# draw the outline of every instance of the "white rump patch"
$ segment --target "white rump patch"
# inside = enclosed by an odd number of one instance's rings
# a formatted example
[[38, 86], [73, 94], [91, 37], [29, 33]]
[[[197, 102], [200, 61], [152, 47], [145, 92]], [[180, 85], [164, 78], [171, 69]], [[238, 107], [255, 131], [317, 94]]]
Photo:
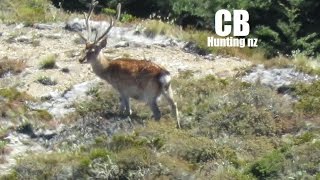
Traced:
[[170, 83], [171, 79], [171, 76], [168, 74], [164, 74], [166, 75], [162, 75], [160, 78], [160, 81], [162, 85], [166, 85]]

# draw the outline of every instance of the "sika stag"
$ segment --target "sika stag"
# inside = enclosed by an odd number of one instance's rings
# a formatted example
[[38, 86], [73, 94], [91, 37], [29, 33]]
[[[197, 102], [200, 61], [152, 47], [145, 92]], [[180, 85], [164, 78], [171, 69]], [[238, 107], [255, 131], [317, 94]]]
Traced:
[[[150, 107], [153, 113], [154, 120], [160, 120], [161, 116], [161, 113], [157, 104], [158, 99], [162, 94], [170, 105], [172, 113], [176, 117], [178, 129], [180, 126], [177, 105], [173, 98], [171, 86], [171, 77], [169, 71], [162, 67], [150, 61], [144, 60], [138, 60], [126, 58], [121, 58], [113, 60], [106, 58], [101, 50], [106, 47], [108, 35], [115, 22], [115, 18], [110, 18], [109, 26], [98, 38], [98, 33], [96, 30], [95, 38], [93, 42], [90, 41], [91, 33], [91, 29], [89, 20], [98, 1], [92, 0], [88, 15], [85, 13], [85, 21], [87, 32], [87, 38], [79, 32], [79, 36], [86, 42], [86, 45], [82, 56], [79, 61], [82, 63], [87, 62], [91, 64], [94, 73], [102, 79], [106, 80], [110, 84], [119, 92], [121, 104], [120, 105], [120, 113], [124, 113], [126, 115], [131, 115], [131, 111], [129, 98], [145, 101]], [[121, 5], [117, 5], [117, 11], [116, 20], [118, 20], [120, 16]]]

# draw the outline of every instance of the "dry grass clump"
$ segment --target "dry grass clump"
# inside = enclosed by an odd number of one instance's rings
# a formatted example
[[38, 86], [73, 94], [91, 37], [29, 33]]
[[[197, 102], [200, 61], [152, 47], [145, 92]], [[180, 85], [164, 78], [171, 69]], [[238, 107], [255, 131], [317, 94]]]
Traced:
[[4, 57], [0, 59], [0, 78], [7, 74], [8, 73], [17, 74], [22, 72], [26, 67], [26, 62], [23, 60], [17, 60], [9, 59], [8, 57]]

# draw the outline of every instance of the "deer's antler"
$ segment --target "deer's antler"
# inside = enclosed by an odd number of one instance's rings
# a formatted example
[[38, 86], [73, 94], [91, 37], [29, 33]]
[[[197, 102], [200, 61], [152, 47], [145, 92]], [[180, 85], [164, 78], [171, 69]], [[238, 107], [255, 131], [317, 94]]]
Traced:
[[[90, 5], [88, 14], [84, 13], [85, 25], [86, 25], [87, 33], [87, 37], [85, 37], [82, 33], [78, 32], [78, 35], [87, 43], [91, 42], [90, 41], [91, 33], [92, 33], [91, 29], [90, 22], [89, 22], [94, 9], [97, 6], [98, 2], [99, 1], [93, 0], [92, 0]], [[108, 34], [114, 25], [115, 23], [114, 17], [111, 17], [109, 22], [109, 26], [107, 29], [102, 35], [98, 37], [98, 32], [96, 32], [95, 38], [93, 44], [96, 44], [107, 37]], [[118, 21], [120, 17], [121, 11], [121, 6], [120, 2], [117, 6], [117, 10], [116, 19]]]
[[[110, 17], [109, 26], [105, 32], [93, 43], [97, 43], [106, 38], [107, 38], [107, 36], [110, 31], [114, 25], [115, 23], [114, 17], [112, 17], [111, 19]], [[120, 2], [117, 6], [117, 9], [116, 20], [117, 22], [120, 18], [121, 10], [121, 6]]]

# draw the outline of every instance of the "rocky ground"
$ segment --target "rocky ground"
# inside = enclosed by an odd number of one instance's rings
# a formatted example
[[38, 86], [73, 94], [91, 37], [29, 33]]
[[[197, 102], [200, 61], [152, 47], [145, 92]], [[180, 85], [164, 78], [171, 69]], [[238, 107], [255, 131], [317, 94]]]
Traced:
[[[20, 91], [25, 92], [39, 99], [45, 99], [39, 102], [27, 104], [31, 109], [45, 109], [58, 121], [74, 111], [73, 103], [77, 101], [83, 101], [89, 97], [87, 93], [90, 89], [103, 81], [99, 79], [92, 73], [91, 68], [88, 64], [82, 64], [78, 63], [79, 55], [84, 46], [80, 39], [74, 30], [78, 29], [83, 29], [83, 22], [78, 20], [73, 20], [67, 24], [67, 30], [65, 23], [43, 24], [38, 24], [33, 27], [26, 27], [21, 24], [14, 24], [10, 25], [0, 24], [0, 59], [6, 58], [16, 60], [22, 60], [26, 62], [27, 67], [19, 74], [15, 75], [8, 73], [0, 79], [0, 88], [15, 87]], [[268, 86], [276, 88], [299, 81], [306, 81], [310, 82], [318, 78], [295, 72], [293, 69], [265, 69], [260, 66], [251, 69], [251, 62], [239, 58], [210, 55], [202, 56], [195, 53], [186, 47], [187, 42], [184, 42], [163, 36], [147, 37], [142, 28], [137, 25], [125, 27], [116, 27], [111, 31], [107, 47], [105, 50], [105, 55], [113, 59], [119, 57], [127, 57], [139, 59], [147, 59], [152, 61], [165, 67], [175, 76], [181, 72], [190, 71], [194, 72], [196, 77], [202, 77], [206, 75], [211, 74], [221, 78], [226, 78], [236, 76], [239, 72], [249, 68], [251, 71], [247, 72], [242, 79], [247, 82], [254, 82], [258, 80]], [[15, 162], [14, 158], [20, 155], [27, 151], [45, 151], [46, 149], [43, 142], [35, 141], [28, 136], [17, 132], [13, 132], [4, 138], [8, 142], [8, 147], [12, 149], [10, 153], [6, 155], [4, 163], [0, 164], [0, 172], [7, 172]], [[52, 69], [40, 69], [40, 62], [48, 56], [53, 56], [56, 60], [56, 67]], [[56, 130], [47, 132], [37, 132], [41, 134], [49, 135], [59, 133], [69, 134], [67, 130], [61, 124]], [[38, 82], [39, 77], [49, 77], [57, 82], [55, 85], [44, 85]], [[109, 126], [104, 129], [106, 130], [119, 127], [119, 122], [110, 122], [102, 126]], [[5, 119], [0, 119], [2, 126], [6, 126]], [[75, 124], [74, 129], [82, 129]], [[102, 28], [107, 25], [102, 24]], [[104, 86], [109, 88], [108, 84]], [[72, 135], [68, 135], [71, 139]]]

